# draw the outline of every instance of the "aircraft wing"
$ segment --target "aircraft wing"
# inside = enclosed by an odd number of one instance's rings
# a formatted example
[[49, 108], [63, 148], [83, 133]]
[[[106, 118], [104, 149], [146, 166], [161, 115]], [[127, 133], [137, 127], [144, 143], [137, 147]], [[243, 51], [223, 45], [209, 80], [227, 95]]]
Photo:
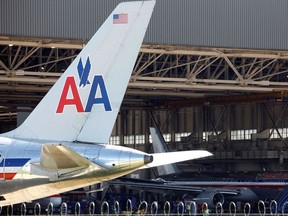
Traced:
[[[161, 193], [165, 191], [174, 191], [186, 193], [189, 192], [194, 194], [198, 194], [202, 192], [210, 191], [211, 189], [207, 187], [201, 187], [185, 185], [178, 184], [177, 182], [170, 182], [172, 181], [167, 182], [162, 179], [150, 180], [141, 180], [139, 179], [127, 178], [122, 177], [108, 182], [111, 185], [118, 185], [139, 189], [144, 189], [148, 191]], [[227, 195], [239, 195], [239, 190], [235, 189], [223, 188], [218, 188], [216, 192]]]
[[117, 185], [129, 187], [139, 189], [146, 189], [147, 191], [156, 192], [161, 192], [169, 190], [177, 191], [181, 191], [185, 192], [189, 191], [190, 192], [195, 192], [200, 193], [198, 192], [203, 192], [203, 189], [200, 187], [180, 186], [182, 187], [175, 185], [167, 185], [163, 182], [155, 180], [142, 180], [138, 179], [122, 178], [117, 178], [119, 179], [112, 180], [108, 182], [110, 186], [111, 185]]
[[164, 196], [167, 195], [171, 195], [179, 197], [182, 197], [182, 199], [193, 200], [197, 203], [201, 204], [206, 201], [209, 207], [215, 207], [218, 202], [223, 204], [227, 198], [227, 200], [241, 199], [248, 200], [250, 196], [242, 189], [237, 188], [221, 187], [221, 188], [210, 186], [212, 187], [202, 187], [201, 185], [193, 186], [193, 181], [191, 181], [191, 185], [184, 185], [176, 181], [166, 181], [162, 179], [150, 180], [145, 180], [125, 178], [119, 178], [108, 182], [111, 186], [116, 185], [121, 185], [129, 188], [129, 187], [139, 191], [139, 192], [143, 191], [161, 194]]
[[[50, 196], [64, 192], [73, 190], [86, 185], [90, 185], [92, 180], [86, 177], [97, 170], [106, 169], [94, 163], [83, 157], [71, 149], [61, 144], [44, 144], [42, 147], [40, 159], [39, 161], [30, 164], [31, 172], [28, 176], [27, 174], [28, 170], [23, 169], [14, 177], [13, 181], [6, 181], [4, 186], [0, 185], [1, 196], [0, 197], [0, 206], [4, 206], [24, 202], [29, 202], [48, 196]], [[94, 180], [96, 184], [100, 181]]]
[[56, 194], [60, 194], [65, 192], [70, 191], [84, 187], [94, 184], [99, 183], [99, 181], [85, 178], [81, 178], [77, 179], [74, 178], [61, 181], [50, 182], [48, 178], [42, 177], [36, 177], [32, 175], [30, 179], [25, 179], [25, 183], [22, 179], [13, 179], [13, 181], [6, 181], [5, 188], [1, 186], [0, 206], [5, 206], [17, 204], [17, 203], [30, 202], [46, 197], [52, 196]]

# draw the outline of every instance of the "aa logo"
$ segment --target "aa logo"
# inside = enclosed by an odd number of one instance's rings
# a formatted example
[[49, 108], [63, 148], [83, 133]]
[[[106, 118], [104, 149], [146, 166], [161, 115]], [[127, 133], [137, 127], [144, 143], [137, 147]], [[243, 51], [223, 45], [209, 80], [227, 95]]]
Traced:
[[[93, 105], [98, 104], [103, 105], [105, 111], [112, 111], [111, 106], [109, 98], [107, 92], [105, 83], [102, 75], [95, 75], [91, 85], [89, 81], [89, 76], [91, 69], [91, 65], [89, 57], [88, 57], [84, 67], [83, 66], [81, 57], [80, 59], [77, 68], [78, 73], [80, 82], [79, 80], [78, 88], [74, 76], [67, 77], [65, 82], [63, 88], [57, 108], [56, 113], [63, 113], [65, 106], [74, 106], [77, 112], [91, 112]], [[79, 91], [84, 88], [88, 88], [91, 87], [86, 105], [83, 104], [80, 96]]]

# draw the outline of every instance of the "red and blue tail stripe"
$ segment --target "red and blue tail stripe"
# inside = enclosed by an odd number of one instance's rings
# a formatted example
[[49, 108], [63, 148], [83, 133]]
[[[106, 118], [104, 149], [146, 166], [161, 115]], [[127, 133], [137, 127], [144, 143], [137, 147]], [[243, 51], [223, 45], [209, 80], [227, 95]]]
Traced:
[[30, 159], [31, 158], [5, 158], [4, 160], [3, 158], [0, 164], [0, 179], [8, 180], [12, 180], [17, 173]]

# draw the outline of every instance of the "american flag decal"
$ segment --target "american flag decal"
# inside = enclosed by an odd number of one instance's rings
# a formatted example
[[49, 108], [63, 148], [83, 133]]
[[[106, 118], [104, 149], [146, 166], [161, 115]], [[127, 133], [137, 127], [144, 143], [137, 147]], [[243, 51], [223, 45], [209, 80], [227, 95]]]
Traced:
[[128, 22], [128, 14], [127, 14], [121, 13], [123, 14], [114, 14], [113, 17], [113, 24], [127, 24]]

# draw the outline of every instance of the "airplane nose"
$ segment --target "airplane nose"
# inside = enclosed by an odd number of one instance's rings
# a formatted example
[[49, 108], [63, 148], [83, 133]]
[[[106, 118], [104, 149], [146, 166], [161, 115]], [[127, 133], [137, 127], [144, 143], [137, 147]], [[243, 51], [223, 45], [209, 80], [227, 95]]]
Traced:
[[153, 162], [153, 156], [151, 155], [144, 155], [144, 164], [148, 164], [152, 162]]

